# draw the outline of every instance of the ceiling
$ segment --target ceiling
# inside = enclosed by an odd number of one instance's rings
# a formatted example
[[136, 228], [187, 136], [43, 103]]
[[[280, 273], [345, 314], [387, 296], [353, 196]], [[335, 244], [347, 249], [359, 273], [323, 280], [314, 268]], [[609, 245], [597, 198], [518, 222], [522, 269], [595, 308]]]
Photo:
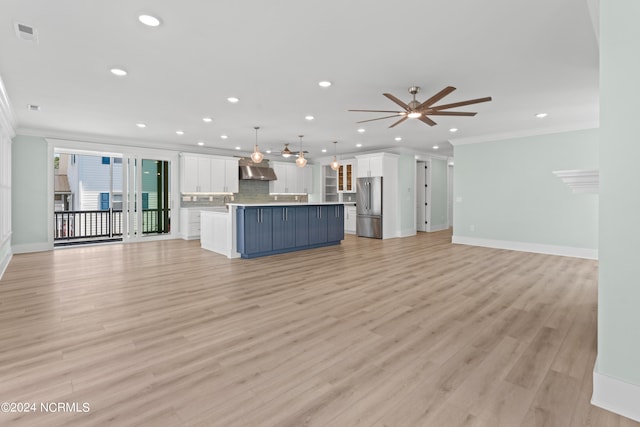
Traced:
[[[389, 150], [451, 156], [454, 150], [448, 140], [576, 127], [598, 121], [598, 42], [586, 0], [482, 0], [406, 0], [402, 2], [353, 0], [183, 0], [95, 0], [2, 0], [0, 7], [0, 73], [12, 106], [18, 132], [99, 141], [124, 141], [188, 151], [251, 152], [256, 136], [253, 126], [261, 126], [257, 137], [262, 150], [280, 151], [287, 142], [297, 149], [300, 133], [310, 160], [332, 154], [335, 147], [339, 154]], [[416, 99], [424, 100], [449, 85], [458, 88], [440, 104], [488, 96], [494, 101], [456, 109], [479, 112], [475, 117], [433, 116], [438, 126], [431, 127], [411, 119], [389, 130], [394, 119], [355, 124], [385, 114], [352, 112], [347, 109], [397, 110], [381, 93], [388, 92], [407, 102], [412, 99], [407, 90], [412, 84], [422, 88]], [[38, 43], [18, 39], [14, 26], [16, 22], [36, 28]], [[136, 18], [142, 13], [153, 14], [163, 22], [156, 28], [144, 26]], [[117, 78], [109, 70], [115, 67], [126, 69], [129, 75]], [[332, 81], [331, 88], [319, 88], [320, 80]], [[29, 111], [27, 104], [40, 105], [40, 111]], [[226, 99], [233, 96], [241, 100], [233, 105]], [[543, 120], [534, 116], [541, 112], [549, 114]], [[209, 124], [202, 117], [214, 118]]]

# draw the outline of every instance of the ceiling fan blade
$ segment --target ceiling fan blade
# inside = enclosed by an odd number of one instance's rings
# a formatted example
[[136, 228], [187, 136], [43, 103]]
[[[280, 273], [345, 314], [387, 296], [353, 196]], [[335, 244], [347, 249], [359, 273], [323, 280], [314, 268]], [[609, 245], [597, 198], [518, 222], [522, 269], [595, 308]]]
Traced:
[[410, 109], [409, 108], [408, 105], [393, 95], [388, 93], [383, 93], [383, 95], [395, 103], [399, 105], [406, 110]]
[[[398, 117], [398, 114], [393, 115], [377, 118], [366, 120], [355, 122], [357, 123], [361, 123], [373, 121], [385, 119], [394, 117]], [[406, 116], [405, 117], [406, 119]]]
[[421, 116], [421, 117], [417, 118], [424, 123], [428, 124], [429, 126], [433, 126], [437, 124], [436, 122], [425, 116]]
[[388, 127], [390, 128], [395, 127], [397, 125], [403, 122], [408, 119], [408, 116], [405, 116], [393, 124]]
[[437, 102], [454, 91], [456, 90], [456, 88], [451, 86], [448, 86], [430, 98], [425, 101], [417, 107], [417, 110], [422, 110], [428, 107]]
[[478, 113], [474, 112], [461, 112], [441, 111], [434, 111], [432, 112], [426, 112], [423, 114], [427, 115], [431, 115], [450, 116], [474, 116]]
[[483, 97], [485, 98], [480, 98], [449, 104], [431, 107], [432, 110], [441, 110], [445, 109], [454, 108], [467, 105], [479, 103], [491, 101], [493, 99], [490, 97]]
[[355, 112], [376, 112], [393, 113], [404, 113], [401, 111], [381, 110], [348, 110], [346, 111]]

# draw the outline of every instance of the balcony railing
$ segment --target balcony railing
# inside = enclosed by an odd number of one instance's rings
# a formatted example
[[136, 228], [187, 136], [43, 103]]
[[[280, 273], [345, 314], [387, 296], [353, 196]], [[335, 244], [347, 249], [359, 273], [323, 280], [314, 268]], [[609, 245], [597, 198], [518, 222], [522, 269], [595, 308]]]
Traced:
[[[121, 240], [123, 232], [123, 210], [84, 210], [80, 211], [54, 211], [54, 243], [78, 241]], [[142, 234], [168, 233], [170, 229], [169, 210], [151, 209], [145, 209], [142, 213]], [[134, 232], [137, 228], [134, 223]]]

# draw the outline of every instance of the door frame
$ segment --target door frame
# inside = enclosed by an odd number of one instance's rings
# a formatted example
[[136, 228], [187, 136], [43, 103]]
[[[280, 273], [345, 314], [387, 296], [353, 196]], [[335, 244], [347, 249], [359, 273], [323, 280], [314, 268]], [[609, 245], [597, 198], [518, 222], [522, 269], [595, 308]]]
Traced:
[[[76, 154], [101, 155], [112, 157], [123, 157], [123, 211], [128, 212], [123, 225], [123, 235], [122, 242], [129, 243], [144, 241], [176, 239], [180, 237], [179, 228], [180, 195], [179, 190], [179, 152], [170, 150], [162, 150], [111, 144], [46, 138], [48, 145], [48, 157], [52, 159], [55, 151], [72, 152]], [[148, 159], [169, 161], [170, 181], [170, 203], [172, 228], [169, 233], [156, 235], [133, 235], [128, 231], [133, 219], [132, 215], [138, 215], [137, 221], [140, 227], [142, 226], [142, 210], [133, 214], [129, 208], [129, 203], [137, 203], [137, 206], [142, 206], [142, 191], [137, 191], [135, 202], [124, 196], [129, 192], [129, 179], [136, 173], [136, 185], [141, 186], [142, 167], [136, 167], [134, 172], [129, 166], [125, 167], [125, 159], [136, 159], [141, 166], [141, 159]], [[49, 164], [47, 177], [48, 181], [48, 212], [54, 212], [54, 181], [53, 160]], [[53, 241], [54, 215], [48, 215], [48, 245], [50, 249], [54, 248]]]

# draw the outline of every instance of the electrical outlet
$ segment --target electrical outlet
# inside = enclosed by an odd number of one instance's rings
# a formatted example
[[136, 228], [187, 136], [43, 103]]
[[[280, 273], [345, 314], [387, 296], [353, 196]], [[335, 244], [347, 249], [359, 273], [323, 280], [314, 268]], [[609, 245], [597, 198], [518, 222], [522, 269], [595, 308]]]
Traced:
[[472, 232], [476, 231], [475, 230], [475, 225], [471, 224], [473, 225], [469, 225], [469, 230]]

